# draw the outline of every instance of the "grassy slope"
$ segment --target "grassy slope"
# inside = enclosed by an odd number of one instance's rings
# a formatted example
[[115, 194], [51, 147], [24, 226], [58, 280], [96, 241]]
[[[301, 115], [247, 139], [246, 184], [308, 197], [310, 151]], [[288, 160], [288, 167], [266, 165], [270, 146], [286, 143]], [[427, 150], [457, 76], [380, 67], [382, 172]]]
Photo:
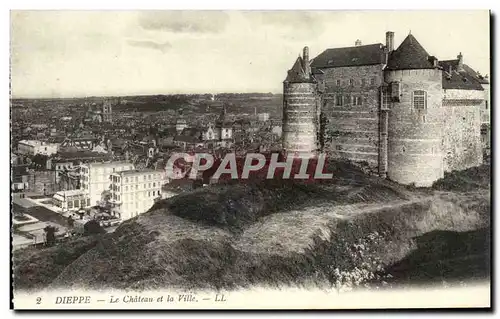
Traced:
[[36, 289], [45, 287], [51, 283], [65, 268], [86, 252], [95, 247], [100, 237], [81, 237], [83, 238], [74, 239], [56, 246], [43, 249], [32, 247], [17, 250], [13, 252], [14, 268], [14, 276], [15, 280], [14, 284], [16, 288], [23, 288]]
[[[196, 288], [227, 288], [257, 284], [261, 285], [306, 284], [322, 282], [326, 279], [333, 280], [332, 267], [348, 269], [358, 266], [350, 253], [341, 244], [352, 244], [376, 232], [385, 234], [382, 240], [375, 245], [372, 253], [380, 257], [382, 265], [389, 266], [402, 260], [417, 248], [415, 238], [435, 230], [468, 231], [484, 226], [486, 222], [481, 210], [489, 207], [488, 198], [474, 198], [472, 202], [445, 192], [429, 196], [429, 191], [409, 190], [397, 184], [367, 176], [352, 167], [339, 164], [339, 173], [334, 183], [323, 185], [288, 185], [280, 187], [273, 185], [241, 185], [206, 188], [158, 203], [151, 211], [124, 223], [113, 233], [102, 238], [96, 245], [63, 270], [52, 283], [53, 287], [85, 286], [95, 288], [131, 288], [135, 289], [171, 287]], [[19, 280], [18, 287], [27, 288], [33, 286], [28, 282]], [[21, 256], [20, 268], [33, 258]], [[50, 261], [50, 252], [43, 257]], [[51, 282], [50, 277], [43, 282]]]

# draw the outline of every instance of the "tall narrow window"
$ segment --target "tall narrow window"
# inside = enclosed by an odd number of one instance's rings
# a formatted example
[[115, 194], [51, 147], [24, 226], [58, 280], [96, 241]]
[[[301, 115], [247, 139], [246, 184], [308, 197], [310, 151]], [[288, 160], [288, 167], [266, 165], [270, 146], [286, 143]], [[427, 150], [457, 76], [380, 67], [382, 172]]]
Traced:
[[337, 86], [341, 86], [341, 80], [337, 80], [336, 83]]
[[351, 104], [351, 96], [349, 95], [347, 95], [343, 98], [345, 99], [344, 102], [346, 106], [350, 106]]
[[349, 85], [352, 86], [354, 86], [354, 80], [352, 79], [349, 80]]
[[373, 76], [370, 80], [370, 85], [375, 85], [375, 79]]
[[356, 106], [358, 106], [362, 105], [362, 97], [358, 96], [356, 96], [352, 98], [352, 104]]
[[366, 85], [366, 79], [364, 78], [362, 79], [361, 80], [361, 85], [364, 86]]
[[425, 110], [427, 106], [427, 99], [426, 92], [424, 91], [414, 91], [413, 94], [413, 105], [414, 109], [421, 110]]
[[341, 95], [336, 95], [335, 98], [335, 105], [338, 106], [343, 106], [343, 96]]

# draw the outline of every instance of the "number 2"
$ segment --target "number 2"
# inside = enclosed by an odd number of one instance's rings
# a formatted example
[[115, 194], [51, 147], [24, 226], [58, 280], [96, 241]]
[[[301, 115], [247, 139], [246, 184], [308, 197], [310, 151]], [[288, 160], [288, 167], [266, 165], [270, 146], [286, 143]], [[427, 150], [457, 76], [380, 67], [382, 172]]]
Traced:
[[42, 297], [41, 299], [41, 297], [37, 297], [36, 302], [36, 304], [41, 304]]

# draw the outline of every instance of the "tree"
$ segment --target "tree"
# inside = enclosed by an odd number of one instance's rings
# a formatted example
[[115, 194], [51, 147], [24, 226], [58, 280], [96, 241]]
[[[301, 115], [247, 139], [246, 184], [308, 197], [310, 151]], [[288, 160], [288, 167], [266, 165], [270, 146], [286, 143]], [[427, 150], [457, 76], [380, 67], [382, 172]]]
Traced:
[[55, 242], [55, 234], [58, 230], [59, 229], [55, 227], [50, 225], [44, 228], [45, 236], [45, 243], [50, 246], [54, 244]]
[[84, 235], [88, 235], [99, 234], [105, 233], [105, 230], [102, 228], [97, 220], [94, 219], [89, 221], [84, 225]]
[[37, 154], [33, 156], [32, 160], [32, 164], [33, 164], [35, 168], [45, 168], [47, 164], [48, 156], [41, 154]]
[[110, 209], [112, 205], [110, 201], [111, 201], [111, 192], [108, 190], [106, 190], [101, 193], [101, 201], [100, 206], [101, 206], [105, 208]]
[[325, 142], [326, 127], [328, 123], [328, 120], [324, 112], [321, 112], [320, 115], [320, 126], [318, 132], [318, 139], [321, 151], [324, 148]]

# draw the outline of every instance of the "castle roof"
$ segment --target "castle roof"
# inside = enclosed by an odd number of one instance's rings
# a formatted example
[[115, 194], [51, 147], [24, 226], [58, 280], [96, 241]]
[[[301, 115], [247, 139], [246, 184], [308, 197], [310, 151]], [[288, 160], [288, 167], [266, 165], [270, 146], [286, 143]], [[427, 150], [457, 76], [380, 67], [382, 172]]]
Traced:
[[489, 81], [487, 77], [486, 78], [473, 69], [469, 66], [465, 64], [463, 64], [463, 66], [464, 70], [476, 79], [477, 79], [478, 82], [482, 84], [489, 84]]
[[474, 90], [483, 90], [481, 83], [485, 79], [481, 79], [477, 72], [468, 66], [464, 64], [462, 70], [459, 70], [459, 59], [439, 61], [439, 66], [443, 68], [443, 76], [442, 81], [443, 89], [451, 89]]
[[313, 60], [311, 66], [314, 68], [327, 68], [340, 67], [355, 66], [381, 64], [385, 62], [385, 57], [383, 45], [381, 43], [349, 47], [328, 49], [324, 51]]
[[290, 83], [297, 82], [306, 82], [308, 81], [306, 77], [305, 71], [303, 67], [303, 61], [302, 57], [299, 56], [292, 67], [288, 72], [285, 82], [292, 82]]
[[413, 35], [409, 34], [397, 49], [392, 52], [389, 56], [387, 67], [388, 70], [418, 69], [431, 69], [435, 68], [434, 63], [428, 58], [430, 57], [428, 53], [416, 39]]

